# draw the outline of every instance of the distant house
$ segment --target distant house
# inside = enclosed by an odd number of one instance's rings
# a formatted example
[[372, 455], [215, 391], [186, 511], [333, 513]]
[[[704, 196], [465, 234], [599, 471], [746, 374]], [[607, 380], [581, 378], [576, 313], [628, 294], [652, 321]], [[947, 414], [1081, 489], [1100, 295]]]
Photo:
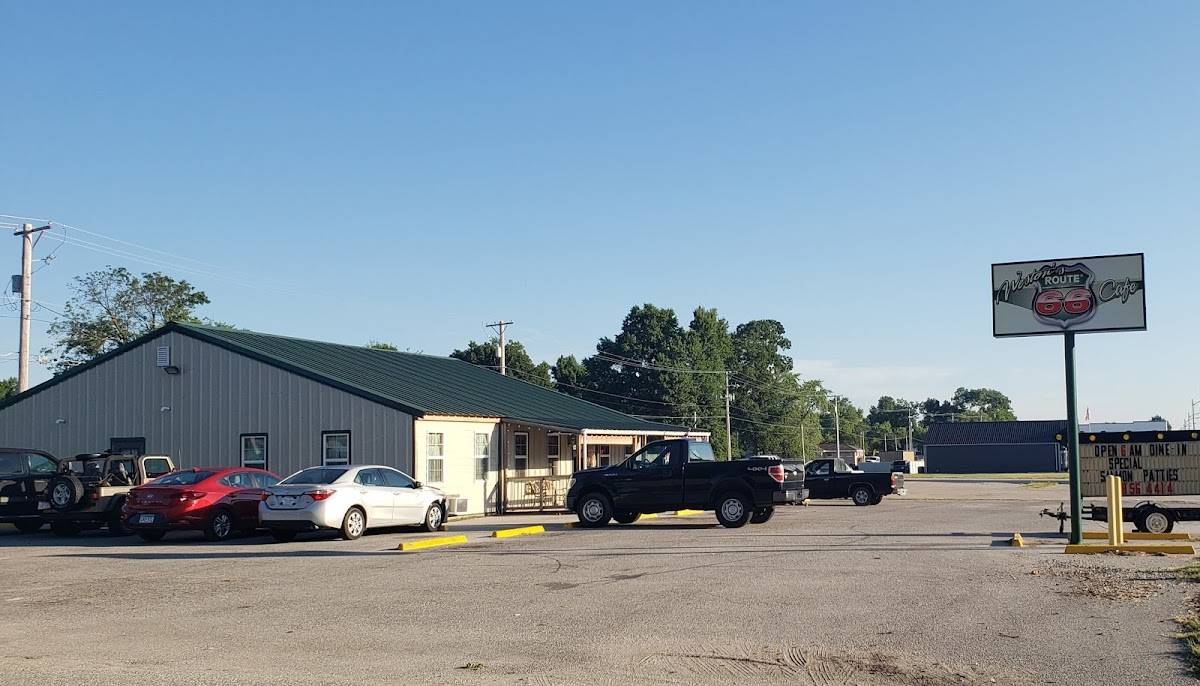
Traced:
[[926, 471], [930, 473], [986, 473], [1059, 471], [1065, 467], [1065, 455], [1062, 440], [1067, 428], [1066, 422], [1061, 420], [1037, 420], [1031, 421], [969, 422], [935, 423], [930, 425], [925, 438]]
[[172, 323], [0, 403], [0, 445], [44, 450], [62, 456], [102, 450], [170, 454], [180, 466], [256, 466], [285, 475], [313, 465], [383, 464], [397, 467], [421, 481], [442, 488], [451, 499], [451, 513], [501, 512], [508, 509], [560, 507], [569, 475], [575, 470], [620, 460], [653, 439], [670, 436], [708, 437], [707, 432], [643, 420], [453, 358], [379, 350], [244, 331]]
[[849, 444], [823, 443], [819, 445], [820, 456], [826, 458], [840, 457], [851, 464], [859, 464], [865, 458], [865, 451], [862, 449]]

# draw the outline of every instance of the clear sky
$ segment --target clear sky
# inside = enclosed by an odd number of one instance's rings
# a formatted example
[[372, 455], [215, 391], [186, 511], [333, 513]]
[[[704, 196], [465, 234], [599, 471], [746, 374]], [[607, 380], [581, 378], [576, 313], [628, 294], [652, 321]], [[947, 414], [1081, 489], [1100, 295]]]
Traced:
[[[27, 3], [0, 3], [5, 55], [0, 61], [0, 212], [54, 220], [171, 254], [150, 253], [77, 231], [74, 238], [154, 257], [205, 290], [214, 302], [200, 313], [250, 329], [356, 343], [379, 339], [437, 354], [490, 335], [482, 324], [503, 316], [537, 359], [591, 352], [599, 336], [614, 334], [631, 305], [647, 302], [674, 307], [685, 323], [695, 305], [715, 307], [734, 324], [753, 318], [779, 318], [790, 333], [798, 370], [867, 405], [882, 393], [909, 398], [948, 397], [957, 386], [991, 386], [1009, 393], [1022, 419], [1063, 416], [1062, 345], [1058, 338], [992, 340], [988, 291], [990, 262], [1145, 251], [1150, 331], [1086, 336], [1079, 340], [1080, 405], [1096, 420], [1144, 419], [1159, 412], [1178, 424], [1200, 390], [1197, 265], [1200, 248], [1200, 4], [1194, 2], [822, 3], [781, 2]], [[112, 263], [147, 270], [156, 266], [66, 243], [35, 279], [35, 299], [62, 304], [70, 277]], [[5, 310], [11, 340], [0, 352], [16, 350], [17, 321]], [[7, 251], [12, 272], [20, 270], [16, 238]], [[35, 345], [45, 344], [44, 323], [36, 322]], [[58, 241], [48, 236], [37, 249], [44, 256]], [[0, 372], [16, 374], [9, 355]]]

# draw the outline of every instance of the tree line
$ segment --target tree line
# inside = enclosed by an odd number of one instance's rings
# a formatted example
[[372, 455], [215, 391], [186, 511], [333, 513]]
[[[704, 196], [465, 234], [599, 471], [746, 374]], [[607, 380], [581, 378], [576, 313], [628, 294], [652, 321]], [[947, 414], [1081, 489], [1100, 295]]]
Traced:
[[[598, 340], [594, 353], [581, 359], [567, 353], [552, 363], [534, 361], [520, 340], [505, 342], [506, 369], [514, 377], [638, 417], [709, 431], [718, 456], [726, 456], [725, 402], [728, 388], [733, 455], [763, 453], [812, 458], [821, 443], [831, 443], [839, 427], [843, 443], [874, 451], [906, 445], [911, 421], [913, 439], [919, 446], [930, 423], [941, 421], [991, 421], [1016, 419], [1009, 398], [997, 390], [959, 388], [948, 401], [932, 398], [919, 402], [885, 395], [865, 410], [831, 391], [818, 379], [801, 379], [788, 352], [793, 348], [782, 322], [761, 318], [733, 326], [714, 309], [697, 306], [685, 327], [673, 310], [648, 303], [631, 308], [615, 335]], [[53, 343], [42, 351], [56, 374], [119, 347], [172, 320], [223, 326], [231, 325], [197, 317], [196, 309], [210, 302], [206, 294], [185, 280], [176, 280], [157, 271], [136, 275], [123, 267], [111, 267], [74, 278], [71, 297], [47, 331]], [[498, 341], [494, 338], [453, 350], [452, 356], [498, 372]], [[15, 380], [0, 380], [0, 399], [15, 392]], [[371, 340], [369, 347], [396, 351], [394, 344]]]

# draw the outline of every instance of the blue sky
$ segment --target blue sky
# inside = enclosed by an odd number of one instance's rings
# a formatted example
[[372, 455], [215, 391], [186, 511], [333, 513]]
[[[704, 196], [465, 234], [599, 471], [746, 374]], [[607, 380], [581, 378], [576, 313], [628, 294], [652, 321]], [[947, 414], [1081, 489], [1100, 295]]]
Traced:
[[[153, 257], [204, 289], [214, 301], [201, 314], [257, 330], [357, 343], [380, 338], [414, 350], [442, 353], [489, 334], [481, 324], [504, 316], [538, 359], [590, 352], [599, 336], [613, 334], [630, 306], [644, 301], [674, 307], [685, 321], [696, 304], [716, 308], [734, 324], [753, 318], [779, 318], [789, 330], [798, 369], [865, 405], [883, 393], [916, 399], [949, 396], [958, 385], [1005, 390], [1025, 419], [1063, 415], [1061, 342], [1058, 338], [992, 340], [987, 282], [992, 261], [1145, 251], [1150, 331], [1079, 338], [1080, 402], [1099, 421], [1163, 415], [1178, 423], [1200, 390], [1195, 272], [1200, 204], [1200, 4], [1158, 3], [524, 3], [2, 3], [6, 58], [0, 64], [6, 103], [0, 114], [0, 212], [54, 220], [168, 253], [149, 253], [76, 231], [74, 238]], [[63, 245], [35, 280], [35, 299], [62, 304], [71, 276], [111, 264], [156, 267], [75, 244]], [[8, 248], [12, 270], [19, 268], [16, 238]], [[35, 345], [45, 344], [44, 323], [35, 323]], [[0, 372], [16, 373], [10, 355]]]

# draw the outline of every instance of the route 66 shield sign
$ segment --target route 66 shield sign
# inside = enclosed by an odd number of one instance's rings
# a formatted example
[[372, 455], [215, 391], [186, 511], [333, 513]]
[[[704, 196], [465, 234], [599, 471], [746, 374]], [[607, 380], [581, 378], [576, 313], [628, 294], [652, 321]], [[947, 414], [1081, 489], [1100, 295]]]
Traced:
[[1033, 311], [1038, 321], [1066, 329], [1073, 325], [1087, 321], [1093, 317], [1097, 310], [1097, 300], [1093, 287], [1095, 279], [1093, 272], [1082, 264], [1077, 263], [1070, 265], [1062, 265], [1054, 269], [1046, 271], [1037, 278]]

